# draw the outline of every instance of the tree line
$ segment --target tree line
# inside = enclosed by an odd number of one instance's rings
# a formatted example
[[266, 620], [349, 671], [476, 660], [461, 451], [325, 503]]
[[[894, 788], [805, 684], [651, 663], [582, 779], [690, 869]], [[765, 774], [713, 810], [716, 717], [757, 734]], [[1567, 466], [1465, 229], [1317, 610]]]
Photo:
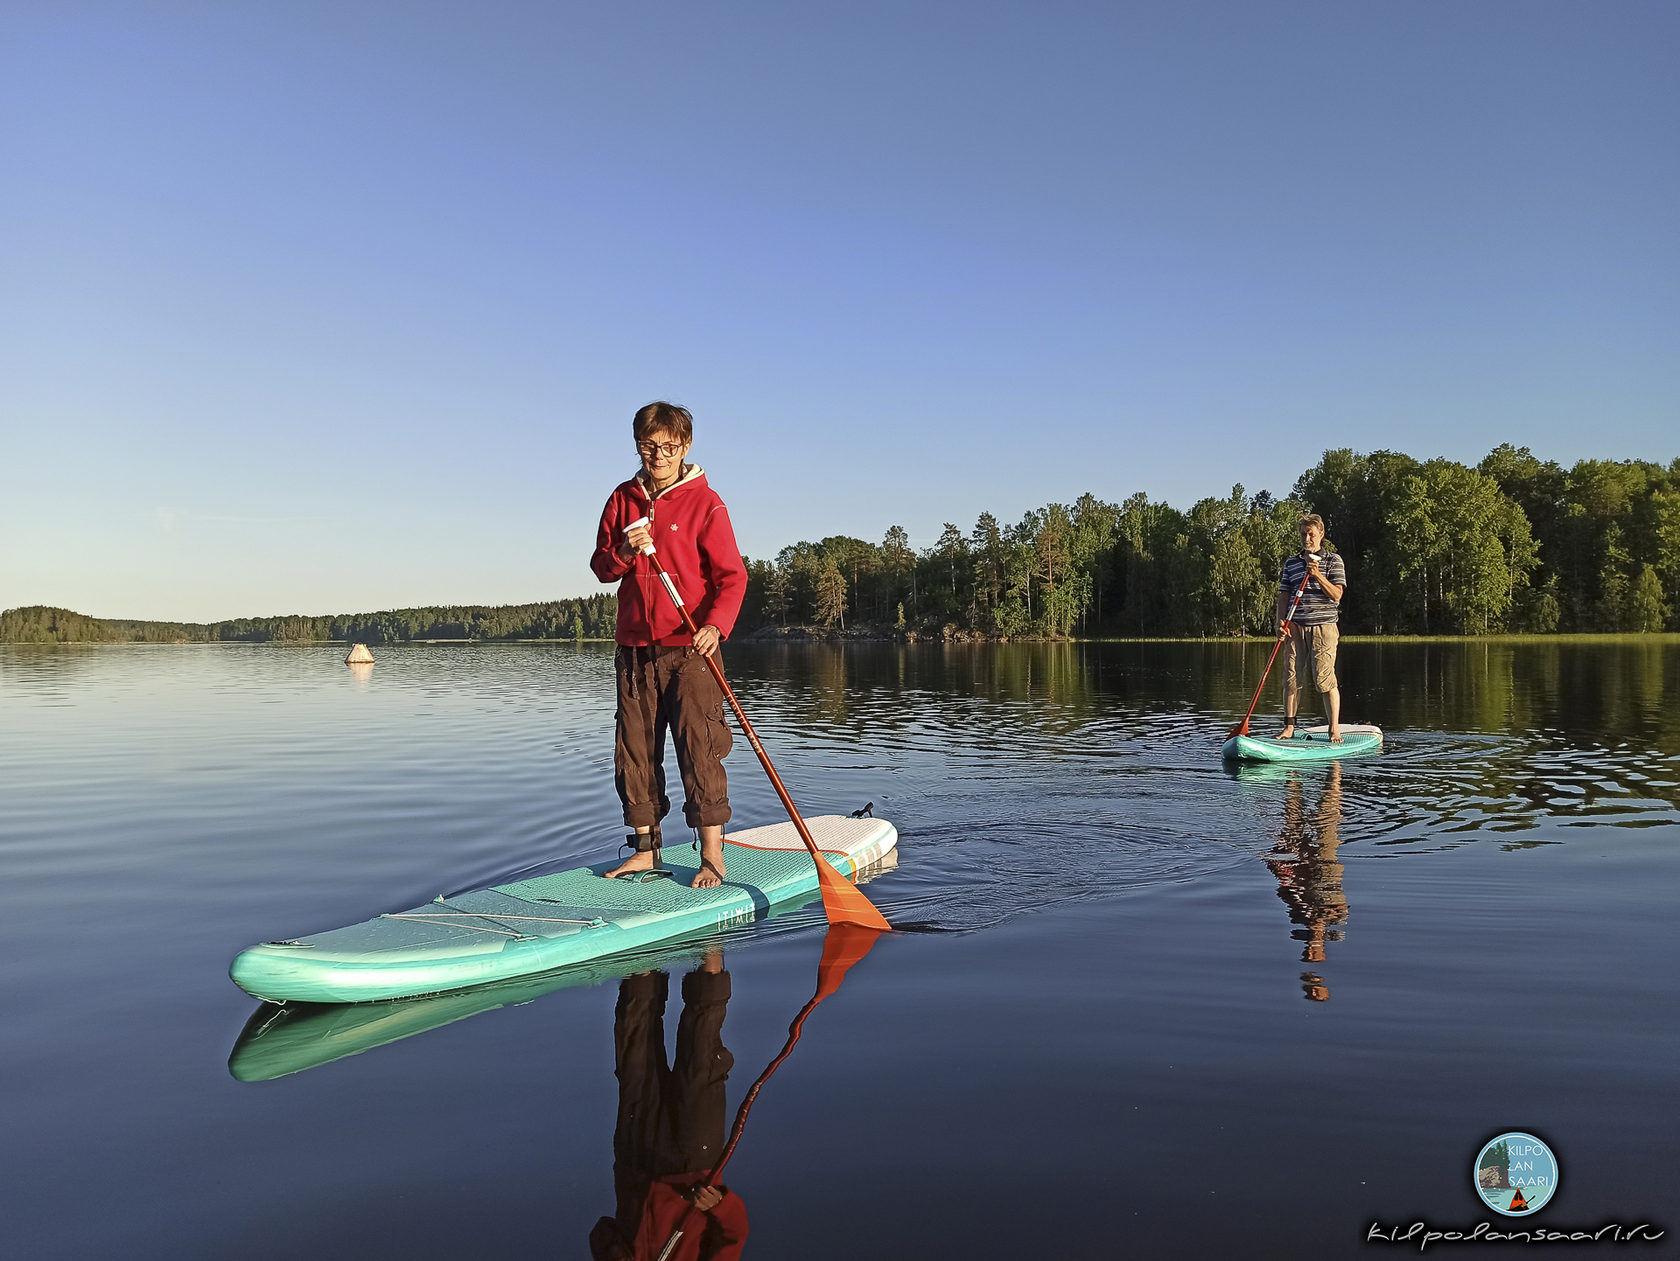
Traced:
[[0, 642], [293, 642], [326, 641], [363, 642], [371, 645], [429, 640], [612, 639], [615, 631], [616, 597], [607, 593], [592, 596], [521, 605], [428, 607], [320, 617], [300, 615], [232, 619], [208, 624], [100, 619], [57, 608], [36, 606], [0, 611]]
[[1025, 636], [1102, 635], [1196, 637], [1274, 634], [1278, 571], [1298, 546], [1297, 519], [1310, 510], [1325, 518], [1330, 544], [1348, 563], [1349, 583], [1340, 618], [1345, 631], [1372, 634], [1592, 631], [1638, 632], [1680, 628], [1680, 462], [1582, 460], [1568, 469], [1506, 444], [1472, 467], [1445, 459], [1420, 460], [1391, 451], [1328, 450], [1282, 500], [1236, 486], [1228, 497], [1203, 499], [1184, 511], [1140, 493], [1114, 504], [1087, 492], [1072, 504], [1048, 504], [1007, 525], [985, 512], [968, 532], [949, 522], [933, 546], [914, 550], [903, 527], [892, 526], [879, 544], [844, 536], [791, 544], [771, 560], [749, 561], [749, 591], [743, 624]]
[[[933, 545], [918, 550], [897, 524], [877, 544], [844, 535], [788, 545], [772, 560], [747, 560], [748, 590], [737, 634], [769, 626], [1017, 637], [1119, 636], [1212, 637], [1273, 633], [1278, 570], [1298, 545], [1297, 520], [1309, 510], [1325, 518], [1329, 545], [1343, 555], [1350, 575], [1340, 621], [1351, 633], [1643, 632], [1680, 629], [1680, 462], [1582, 460], [1567, 469], [1507, 443], [1473, 466], [1388, 451], [1328, 450], [1282, 500], [1241, 487], [1182, 510], [1138, 492], [1116, 504], [1087, 493], [1071, 504], [1051, 503], [1007, 525], [987, 511], [969, 531], [949, 522]], [[40, 606], [0, 612], [0, 642], [360, 641], [375, 644], [418, 640], [612, 639], [617, 599], [599, 595], [532, 604], [420, 608], [327, 617], [242, 618], [207, 624], [107, 620]]]

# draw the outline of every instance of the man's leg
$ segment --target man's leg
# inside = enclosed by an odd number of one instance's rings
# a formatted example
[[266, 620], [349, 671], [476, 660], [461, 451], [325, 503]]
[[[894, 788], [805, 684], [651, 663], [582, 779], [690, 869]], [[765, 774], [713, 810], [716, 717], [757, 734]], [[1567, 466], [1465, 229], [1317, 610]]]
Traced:
[[637, 837], [636, 850], [629, 859], [605, 873], [609, 878], [624, 873], [649, 870], [656, 864], [653, 830], [669, 808], [663, 781], [663, 742], [658, 731], [659, 699], [652, 670], [643, 668], [641, 651], [620, 647], [615, 661], [618, 693], [615, 751], [615, 783], [623, 809], [623, 819]]
[[678, 1027], [675, 1056], [670, 1077], [673, 1149], [666, 1154], [667, 1174], [709, 1169], [719, 1156], [727, 1134], [726, 1083], [735, 1059], [723, 1044], [721, 1033], [731, 992], [730, 975], [724, 970], [721, 952], [711, 951], [700, 967], [685, 976], [682, 983], [683, 1010]]
[[1299, 627], [1290, 625], [1282, 651], [1283, 658], [1284, 726], [1277, 738], [1288, 739], [1293, 737], [1298, 712], [1299, 696], [1299, 668], [1297, 646], [1300, 640]]
[[704, 660], [697, 654], [684, 659], [674, 673], [671, 689], [674, 701], [672, 736], [685, 789], [684, 817], [698, 831], [701, 845], [701, 866], [691, 886], [704, 889], [720, 884], [726, 877], [723, 843], [724, 827], [732, 815], [727, 793], [727, 777], [722, 762], [732, 746], [732, 737], [723, 717], [723, 695]]
[[1315, 627], [1312, 666], [1317, 687], [1320, 693], [1329, 729], [1329, 739], [1334, 743], [1342, 740], [1339, 723], [1340, 707], [1339, 686], [1335, 671], [1335, 661], [1339, 638], [1339, 628], [1333, 623]]
[[619, 1084], [618, 1107], [613, 1141], [616, 1212], [620, 1230], [629, 1238], [635, 1237], [651, 1180], [663, 1171], [658, 1167], [663, 1150], [669, 1145], [669, 1119], [664, 1108], [670, 1072], [666, 1063], [663, 1019], [668, 989], [668, 975], [650, 971], [622, 980], [614, 1020], [615, 1073]]
[[1339, 725], [1340, 703], [1339, 688], [1333, 687], [1321, 694], [1323, 706], [1329, 729], [1329, 737], [1332, 742], [1339, 742], [1342, 738]]
[[720, 825], [703, 825], [698, 830], [701, 847], [701, 869], [691, 883], [692, 887], [699, 888], [713, 887], [720, 884], [726, 876], [723, 848], [724, 827]]

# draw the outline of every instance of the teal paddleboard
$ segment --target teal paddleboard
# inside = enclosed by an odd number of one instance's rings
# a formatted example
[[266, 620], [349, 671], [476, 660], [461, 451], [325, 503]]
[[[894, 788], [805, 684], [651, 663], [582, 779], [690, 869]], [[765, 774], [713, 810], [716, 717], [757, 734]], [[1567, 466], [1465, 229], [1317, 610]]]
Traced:
[[1342, 742], [1330, 742], [1327, 726], [1297, 728], [1293, 738], [1286, 740], [1256, 735], [1233, 735], [1225, 743], [1222, 751], [1225, 759], [1279, 762], [1298, 762], [1332, 760], [1380, 751], [1383, 733], [1377, 726], [1344, 724], [1341, 728]]
[[[273, 1002], [365, 1002], [442, 992], [551, 971], [637, 950], [684, 935], [749, 922], [777, 907], [804, 905], [820, 896], [814, 863], [791, 822], [734, 833], [725, 840], [726, 881], [710, 889], [690, 889], [699, 858], [690, 846], [663, 850], [670, 876], [644, 881], [604, 878], [614, 861], [473, 890], [327, 932], [252, 946], [235, 957], [229, 975], [249, 995]], [[878, 863], [896, 847], [897, 830], [886, 820], [823, 816], [806, 821], [816, 843], [836, 869], [849, 878]]]
[[[728, 930], [706, 929], [649, 947], [539, 974], [421, 996], [370, 1003], [262, 1003], [248, 1020], [229, 1057], [229, 1074], [243, 1082], [266, 1081], [349, 1057], [489, 1011], [527, 1003], [563, 990], [609, 983], [638, 972], [654, 969], [674, 970], [698, 963], [712, 950], [730, 947], [749, 926], [743, 925]], [[895, 867], [897, 850], [890, 850], [859, 873], [860, 885]], [[771, 908], [762, 919], [798, 909], [790, 902]]]

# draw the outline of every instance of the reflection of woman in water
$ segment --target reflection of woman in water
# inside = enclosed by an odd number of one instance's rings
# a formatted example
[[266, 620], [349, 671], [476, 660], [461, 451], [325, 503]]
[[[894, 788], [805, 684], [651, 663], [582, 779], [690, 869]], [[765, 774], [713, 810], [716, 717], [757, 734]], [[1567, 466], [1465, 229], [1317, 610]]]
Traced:
[[657, 1257], [693, 1205], [701, 1214], [688, 1223], [671, 1261], [732, 1261], [739, 1256], [749, 1229], [744, 1204], [728, 1187], [704, 1185], [725, 1141], [726, 1081], [734, 1058], [722, 1043], [721, 1032], [732, 987], [720, 953], [714, 951], [682, 981], [683, 1011], [679, 1022], [674, 1066], [667, 1067], [663, 1020], [669, 977], [661, 971], [624, 978], [616, 1007], [614, 1033], [619, 1103], [614, 1139], [615, 1216], [600, 1218], [589, 1237], [591, 1256], [598, 1261], [641, 1261]]
[[[1343, 866], [1338, 860], [1338, 829], [1342, 816], [1341, 763], [1331, 762], [1328, 779], [1315, 812], [1307, 813], [1302, 783], [1292, 772], [1286, 790], [1284, 827], [1268, 864], [1279, 885], [1278, 894], [1288, 907], [1291, 921], [1300, 926], [1290, 936], [1306, 943], [1301, 962], [1322, 964], [1326, 957], [1325, 942], [1342, 940], [1341, 926], [1348, 920], [1348, 908], [1343, 888]], [[1321, 977], [1311, 972], [1301, 975], [1307, 1000], [1326, 1001], [1330, 994]]]

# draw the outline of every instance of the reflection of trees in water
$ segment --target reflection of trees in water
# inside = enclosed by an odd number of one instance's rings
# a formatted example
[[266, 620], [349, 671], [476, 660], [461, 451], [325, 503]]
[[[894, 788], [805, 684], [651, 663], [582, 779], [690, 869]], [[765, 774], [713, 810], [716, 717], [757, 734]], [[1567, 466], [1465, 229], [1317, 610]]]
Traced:
[[813, 709], [824, 720], [838, 724], [845, 723], [847, 716], [848, 676], [845, 650], [838, 645], [824, 643], [813, 646], [813, 663], [811, 696]]
[[[1342, 769], [1339, 762], [1332, 762], [1315, 804], [1308, 806], [1307, 793], [1299, 774], [1291, 770], [1286, 788], [1283, 823], [1267, 864], [1278, 883], [1278, 893], [1296, 927], [1290, 937], [1304, 943], [1301, 963], [1323, 964], [1327, 957], [1327, 943], [1341, 941], [1349, 912], [1343, 885], [1344, 870], [1338, 856], [1340, 826], [1343, 814]], [[1329, 986], [1317, 972], [1302, 973], [1303, 992], [1309, 1001], [1328, 1000]]]
[[1098, 697], [1084, 646], [1065, 643], [999, 645], [989, 649], [986, 645], [960, 644], [941, 645], [942, 677], [964, 677], [971, 683], [971, 693], [997, 700], [1032, 702], [1076, 713], [1088, 713]]
[[953, 714], [987, 702], [1007, 708], [1009, 722], [1028, 721], [1052, 731], [1069, 731], [1110, 709], [1110, 700], [1100, 694], [1091, 660], [1094, 646], [1065, 643], [1025, 644], [777, 644], [730, 650], [729, 661], [749, 692], [768, 687], [780, 704], [792, 703], [823, 723], [875, 735], [950, 722]]
[[0, 644], [0, 681], [5, 689], [34, 701], [59, 702], [67, 700], [71, 686], [82, 684], [113, 667], [121, 668], [131, 664], [132, 659], [113, 654], [107, 646], [44, 644]]
[[[1680, 798], [1667, 757], [1680, 751], [1680, 643], [1630, 641], [1610, 643], [1506, 642], [1359, 642], [1343, 645], [1339, 667], [1347, 722], [1378, 722], [1389, 735], [1389, 750], [1371, 763], [1364, 794], [1380, 807], [1389, 834], [1410, 843], [1427, 835], [1436, 844], [1502, 832], [1514, 838], [1578, 807], [1613, 825], [1627, 812], [1666, 818]], [[867, 748], [898, 737], [968, 742], [976, 730], [1093, 742], [1115, 751], [1134, 737], [1190, 745], [1204, 729], [1214, 749], [1222, 725], [1241, 717], [1271, 651], [1269, 642], [1191, 642], [843, 644], [780, 643], [731, 646], [725, 664], [744, 679], [749, 713], [755, 699], [795, 727], [809, 720]], [[1261, 731], [1280, 720], [1276, 669], [1255, 719]]]
[[1343, 646], [1347, 689], [1380, 698], [1382, 726], [1390, 730], [1439, 730], [1505, 734], [1562, 730], [1605, 739], [1636, 738], [1667, 754], [1680, 753], [1680, 712], [1663, 702], [1680, 687], [1680, 644], [1632, 639], [1597, 643], [1516, 642], [1412, 643], [1359, 643]]

